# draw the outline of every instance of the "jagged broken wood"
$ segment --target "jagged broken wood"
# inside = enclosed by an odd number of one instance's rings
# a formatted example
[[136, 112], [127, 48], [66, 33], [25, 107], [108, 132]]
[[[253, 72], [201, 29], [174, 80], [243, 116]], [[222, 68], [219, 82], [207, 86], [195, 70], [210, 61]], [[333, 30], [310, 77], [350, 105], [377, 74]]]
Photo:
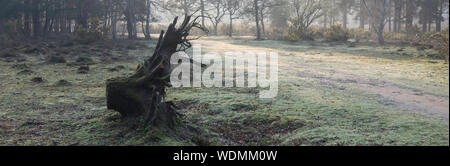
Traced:
[[123, 117], [134, 117], [143, 116], [146, 118], [146, 122], [152, 125], [164, 125], [173, 126], [176, 120], [179, 116], [173, 103], [165, 101], [166, 93], [166, 88], [170, 87], [170, 75], [172, 71], [170, 60], [172, 55], [179, 51], [184, 51], [192, 46], [188, 39], [189, 33], [193, 28], [198, 28], [204, 31], [207, 31], [197, 23], [196, 19], [191, 20], [191, 16], [186, 16], [182, 24], [176, 29], [178, 18], [174, 19], [173, 23], [169, 25], [166, 33], [161, 32], [154, 54], [142, 64], [138, 66], [136, 70], [131, 76], [115, 78], [107, 80], [107, 85], [106, 92], [108, 109], [112, 109], [118, 111]]

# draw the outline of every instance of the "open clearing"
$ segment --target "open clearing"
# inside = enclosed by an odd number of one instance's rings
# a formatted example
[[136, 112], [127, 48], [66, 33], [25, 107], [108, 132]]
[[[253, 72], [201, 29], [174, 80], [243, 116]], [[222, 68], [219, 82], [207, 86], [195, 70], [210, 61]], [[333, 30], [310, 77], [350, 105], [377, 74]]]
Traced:
[[[244, 38], [207, 37], [194, 42], [202, 45], [204, 52], [214, 51], [219, 52], [236, 51], [279, 52], [279, 93], [275, 99], [259, 99], [259, 88], [174, 88], [169, 90], [168, 97], [177, 104], [184, 115], [183, 122], [196, 133], [175, 132], [146, 128], [122, 119], [114, 110], [106, 110], [105, 83], [107, 79], [128, 74], [134, 70], [139, 62], [151, 55], [156, 41], [140, 42], [145, 47], [127, 48], [123, 49], [119, 47], [103, 48], [99, 45], [59, 47], [49, 47], [49, 50], [59, 50], [67, 59], [66, 63], [46, 63], [50, 51], [31, 54], [19, 54], [25, 61], [19, 62], [0, 59], [0, 136], [0, 145], [315, 145], [449, 145], [449, 67], [443, 61], [423, 56], [430, 54], [430, 50], [418, 50], [412, 47], [358, 45], [354, 48], [344, 44], [317, 42], [302, 42], [260, 41]], [[78, 74], [76, 60], [81, 54], [92, 55], [94, 63], [90, 64], [89, 74]], [[34, 77], [42, 77], [43, 81], [39, 83], [33, 82]], [[61, 80], [67, 80], [70, 84], [55, 84]]]

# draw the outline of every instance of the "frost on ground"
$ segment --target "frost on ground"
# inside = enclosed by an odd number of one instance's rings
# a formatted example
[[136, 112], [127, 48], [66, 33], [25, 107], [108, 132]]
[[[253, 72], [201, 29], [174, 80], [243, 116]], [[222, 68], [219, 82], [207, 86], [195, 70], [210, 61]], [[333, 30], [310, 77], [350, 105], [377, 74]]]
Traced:
[[[449, 145], [449, 125], [448, 121], [449, 95], [449, 68], [443, 61], [426, 56], [434, 53], [429, 50], [418, 50], [412, 47], [384, 46], [386, 47], [359, 45], [351, 48], [344, 44], [299, 42], [295, 43], [276, 41], [256, 41], [244, 38], [231, 39], [219, 37], [210, 37], [195, 42], [203, 46], [204, 51], [271, 51], [279, 53], [279, 96], [274, 99], [259, 99], [259, 88], [174, 88], [169, 90], [168, 97], [175, 102], [185, 116], [180, 125], [188, 126], [172, 131], [142, 126], [140, 122], [124, 120], [114, 111], [106, 109], [105, 88], [105, 80], [126, 75], [133, 71], [138, 63], [151, 54], [156, 43], [140, 41], [132, 44], [124, 42], [112, 42], [89, 45], [44, 42], [19, 45], [0, 51], [0, 135], [0, 145], [339, 145]], [[189, 127], [189, 132], [183, 131]]]

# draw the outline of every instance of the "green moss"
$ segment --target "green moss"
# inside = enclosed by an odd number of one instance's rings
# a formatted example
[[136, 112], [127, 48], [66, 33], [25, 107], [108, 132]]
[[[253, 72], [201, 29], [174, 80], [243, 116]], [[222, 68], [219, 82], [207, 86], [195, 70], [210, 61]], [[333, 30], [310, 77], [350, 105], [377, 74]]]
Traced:
[[55, 86], [61, 87], [66, 86], [71, 86], [72, 84], [72, 83], [66, 80], [61, 80], [57, 81], [54, 85]]
[[76, 60], [76, 62], [81, 63], [92, 63], [94, 62], [92, 58], [88, 55], [83, 55], [79, 56]]

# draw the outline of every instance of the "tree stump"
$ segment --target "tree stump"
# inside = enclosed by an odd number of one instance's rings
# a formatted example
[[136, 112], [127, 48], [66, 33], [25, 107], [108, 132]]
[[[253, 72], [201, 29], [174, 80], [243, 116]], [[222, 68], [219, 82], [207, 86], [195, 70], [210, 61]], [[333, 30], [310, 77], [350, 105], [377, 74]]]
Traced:
[[165, 102], [166, 88], [170, 87], [170, 75], [172, 70], [170, 62], [171, 56], [178, 51], [184, 51], [192, 46], [188, 39], [189, 33], [192, 28], [198, 28], [204, 31], [207, 31], [197, 23], [197, 17], [191, 22], [191, 16], [187, 16], [179, 28], [175, 28], [178, 18], [174, 19], [173, 23], [169, 25], [166, 34], [162, 30], [153, 56], [137, 67], [136, 71], [130, 77], [120, 77], [107, 80], [106, 94], [107, 100], [107, 105], [108, 109], [112, 109], [119, 112], [124, 117], [136, 117], [143, 116], [148, 124], [159, 126], [161, 125], [173, 127], [177, 119], [180, 115], [176, 112], [176, 106], [171, 102]]

